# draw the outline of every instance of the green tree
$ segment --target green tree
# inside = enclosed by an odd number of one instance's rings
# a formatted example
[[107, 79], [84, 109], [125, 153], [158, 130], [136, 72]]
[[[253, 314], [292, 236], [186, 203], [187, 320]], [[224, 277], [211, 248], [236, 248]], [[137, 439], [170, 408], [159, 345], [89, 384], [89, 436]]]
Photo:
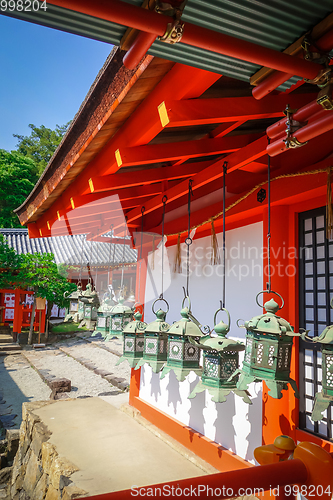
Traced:
[[23, 203], [33, 188], [38, 179], [38, 175], [36, 165], [31, 159], [26, 157], [19, 153], [14, 151], [10, 153], [4, 150], [0, 149], [0, 226], [5, 228], [20, 227], [19, 220], [13, 210]]
[[39, 176], [41, 175], [67, 130], [71, 122], [61, 126], [56, 125], [55, 131], [42, 125], [38, 127], [33, 124], [28, 124], [32, 131], [29, 136], [24, 136], [16, 134], [12, 134], [18, 139], [18, 144], [16, 147], [17, 151], [23, 155], [32, 159], [36, 164]]
[[48, 320], [53, 304], [55, 304], [60, 307], [68, 306], [69, 300], [64, 298], [64, 292], [69, 293], [76, 289], [76, 285], [67, 281], [67, 275], [63, 276], [64, 270], [62, 266], [62, 274], [59, 273], [58, 268], [54, 260], [54, 255], [49, 253], [42, 254], [40, 253], [22, 255], [22, 259], [19, 271], [15, 281], [23, 288], [28, 288], [34, 291], [34, 299], [28, 342], [30, 345], [32, 342], [33, 326], [33, 322], [36, 306], [36, 297], [46, 298], [48, 302], [48, 311], [47, 318]]
[[14, 249], [10, 248], [7, 244], [3, 235], [0, 233], [0, 289], [10, 288], [14, 284], [21, 265], [21, 256], [16, 253]]
[[[14, 249], [10, 248], [2, 234], [0, 237], [0, 288], [17, 288], [26, 289], [34, 291], [34, 298], [39, 297], [46, 298], [48, 302], [47, 319], [49, 319], [53, 303], [60, 307], [65, 307], [69, 305], [69, 299], [63, 298], [66, 291], [66, 295], [76, 289], [76, 285], [67, 281], [67, 268], [63, 265], [58, 267], [54, 260], [53, 254], [49, 253], [22, 254], [18, 255]], [[33, 323], [36, 306], [36, 300], [34, 300], [31, 318], [29, 337], [28, 342], [32, 344]]]

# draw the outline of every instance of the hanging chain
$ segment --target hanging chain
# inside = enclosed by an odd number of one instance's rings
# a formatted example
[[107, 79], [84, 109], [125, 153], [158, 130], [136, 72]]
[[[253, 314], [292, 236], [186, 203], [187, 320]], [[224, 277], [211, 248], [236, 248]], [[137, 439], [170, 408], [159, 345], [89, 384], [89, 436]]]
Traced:
[[145, 208], [143, 205], [141, 208], [141, 215], [142, 213], [141, 222], [141, 233], [140, 250], [140, 254], [138, 259], [139, 263], [139, 269], [138, 288], [137, 286], [138, 294], [138, 300], [140, 303], [140, 293], [141, 287], [140, 289], [141, 281], [141, 275], [142, 255], [143, 237], [144, 217]]
[[189, 260], [190, 256], [190, 252], [189, 248], [192, 243], [192, 240], [190, 236], [190, 229], [191, 203], [191, 194], [193, 197], [193, 192], [192, 188], [193, 180], [189, 178], [188, 191], [188, 235], [185, 241], [185, 243], [187, 246], [187, 270], [186, 289], [186, 293], [189, 298], [189, 284], [190, 264]]
[[226, 241], [225, 220], [225, 211], [226, 205], [225, 207], [226, 195], [226, 180], [227, 168], [228, 162], [225, 161], [223, 165], [223, 251], [222, 256], [223, 254], [223, 290], [222, 303], [222, 307], [225, 308], [225, 300], [226, 278], [225, 267], [226, 261]]
[[91, 241], [90, 248], [89, 265], [87, 265], [88, 271], [88, 283], [90, 283], [91, 285], [92, 277], [91, 279], [92, 274], [91, 273], [92, 267], [91, 262], [92, 264], [92, 238]]
[[83, 249], [85, 237], [85, 235], [81, 235], [84, 237], [82, 237], [81, 254], [80, 270], [79, 275], [78, 285], [82, 286], [82, 280], [81, 282], [82, 277], [82, 273], [83, 259]]
[[110, 244], [109, 251], [108, 268], [108, 287], [110, 283], [110, 276], [111, 258], [112, 241], [113, 235], [113, 224], [111, 224], [111, 229]]
[[163, 283], [164, 279], [164, 224], [165, 214], [165, 210], [167, 199], [168, 199], [166, 195], [164, 195], [162, 199], [163, 206], [162, 225], [162, 270], [162, 274], [161, 285], [162, 291], [160, 295], [160, 299], [163, 299], [163, 293], [164, 287]]
[[125, 246], [127, 234], [127, 218], [125, 215], [125, 230], [123, 244], [123, 257], [121, 279], [120, 291], [120, 295], [122, 294], [123, 290], [124, 273], [125, 257]]
[[[267, 288], [268, 292], [271, 292], [271, 196], [270, 198], [271, 193], [270, 188], [271, 188], [270, 167], [270, 157], [268, 154], [268, 230], [267, 235], [268, 257], [268, 279]], [[270, 144], [270, 139], [268, 136], [268, 144]]]
[[139, 259], [141, 260], [142, 256], [143, 238], [143, 234], [144, 220], [144, 216], [145, 208], [143, 205], [141, 208], [141, 215], [142, 213], [141, 222], [141, 233], [140, 250], [140, 255]]

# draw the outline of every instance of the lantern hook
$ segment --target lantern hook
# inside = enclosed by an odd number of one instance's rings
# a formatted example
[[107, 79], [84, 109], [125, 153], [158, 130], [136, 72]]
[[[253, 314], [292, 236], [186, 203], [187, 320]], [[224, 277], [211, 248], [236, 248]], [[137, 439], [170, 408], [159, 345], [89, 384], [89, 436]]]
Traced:
[[263, 305], [261, 305], [258, 300], [258, 297], [262, 294], [267, 293], [271, 293], [276, 295], [281, 298], [282, 304], [283, 305], [279, 306], [278, 310], [281, 310], [284, 306], [284, 300], [282, 296], [279, 293], [272, 290], [267, 290], [269, 289], [259, 292], [256, 296], [256, 302], [259, 307], [262, 308], [265, 306]]
[[214, 325], [216, 325], [216, 320], [217, 314], [221, 311], [227, 312], [226, 313], [228, 318], [228, 322], [226, 332], [227, 333], [228, 331], [229, 333], [231, 320], [229, 312], [222, 304], [222, 301], [220, 301], [220, 308], [215, 312], [214, 319]]
[[191, 308], [191, 302], [189, 297], [186, 293], [185, 287], [182, 287], [184, 292], [184, 298], [182, 302], [182, 310], [184, 307], [185, 301], [188, 300], [188, 308], [190, 312]]
[[152, 311], [156, 316], [156, 311], [154, 310], [154, 306], [158, 301], [162, 301], [163, 302], [167, 305], [167, 308], [166, 315], [169, 311], [169, 305], [167, 301], [162, 297], [162, 295], [161, 293], [160, 297], [155, 300], [152, 305]]
[[[238, 319], [236, 322], [237, 326], [240, 328], [246, 328], [245, 323], [246, 322], [242, 319]], [[240, 324], [240, 321], [243, 321], [243, 324]]]

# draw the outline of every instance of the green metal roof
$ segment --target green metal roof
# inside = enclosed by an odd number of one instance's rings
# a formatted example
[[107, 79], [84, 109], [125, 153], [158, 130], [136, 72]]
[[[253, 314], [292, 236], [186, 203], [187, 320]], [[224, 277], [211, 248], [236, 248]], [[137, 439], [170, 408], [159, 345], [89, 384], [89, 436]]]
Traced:
[[[299, 0], [292, 2], [285, 0], [188, 0], [182, 18], [186, 22], [190, 22], [211, 30], [234, 36], [245, 41], [250, 41], [279, 51], [283, 50], [318, 23], [333, 10], [333, 0]], [[110, 22], [49, 4], [47, 4], [47, 11], [0, 13], [14, 17], [113, 44], [118, 46], [126, 28]], [[215, 72], [234, 78], [246, 81], [259, 69], [257, 65], [189, 46], [182, 43], [171, 45], [156, 40], [148, 52], [152, 55]], [[281, 91], [288, 88], [299, 79], [295, 77], [280, 87]], [[126, 2], [141, 6], [142, 0], [133, 0]]]

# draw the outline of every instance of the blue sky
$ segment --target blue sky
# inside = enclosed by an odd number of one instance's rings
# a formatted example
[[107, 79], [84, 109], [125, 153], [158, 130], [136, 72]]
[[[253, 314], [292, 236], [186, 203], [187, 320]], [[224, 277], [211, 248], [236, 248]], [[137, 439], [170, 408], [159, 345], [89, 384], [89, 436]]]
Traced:
[[14, 133], [21, 135], [30, 135], [29, 123], [39, 126], [42, 124], [54, 130], [56, 124], [63, 125], [73, 118], [105, 60], [112, 49], [111, 45], [11, 18], [0, 14], [0, 149], [14, 150], [18, 140], [13, 137]]

